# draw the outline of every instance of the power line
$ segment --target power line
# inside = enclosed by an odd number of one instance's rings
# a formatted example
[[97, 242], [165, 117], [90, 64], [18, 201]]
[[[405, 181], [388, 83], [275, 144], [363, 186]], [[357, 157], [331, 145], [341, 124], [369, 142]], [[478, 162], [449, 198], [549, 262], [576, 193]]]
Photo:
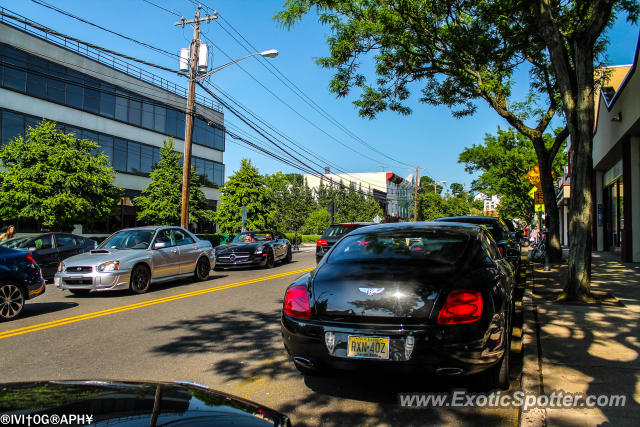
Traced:
[[[371, 145], [347, 128], [311, 98], [284, 74], [279, 69], [276, 65], [256, 57], [256, 60], [285, 86], [289, 89], [304, 102], [354, 140], [382, 156], [398, 164], [406, 166], [411, 165], [393, 158]], [[219, 19], [232, 29], [246, 44], [246, 45], [241, 42], [232, 34], [218, 21], [215, 22], [233, 39], [248, 52], [257, 51], [257, 48], [252, 44], [236, 29], [223, 16], [219, 15]], [[247, 44], [251, 49], [247, 48]]]
[[39, 5], [89, 25], [112, 34], [132, 42], [148, 48], [172, 58], [176, 57], [179, 58], [178, 54], [166, 50], [135, 39], [104, 27], [73, 14], [58, 7], [50, 4], [41, 0], [30, 0]]

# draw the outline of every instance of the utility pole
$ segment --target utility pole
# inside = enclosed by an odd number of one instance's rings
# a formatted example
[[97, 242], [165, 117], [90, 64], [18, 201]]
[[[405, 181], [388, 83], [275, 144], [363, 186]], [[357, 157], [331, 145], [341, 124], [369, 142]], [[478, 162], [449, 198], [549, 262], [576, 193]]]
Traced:
[[193, 124], [194, 120], [195, 91], [195, 87], [198, 71], [198, 56], [200, 45], [199, 34], [200, 36], [200, 22], [204, 21], [209, 22], [213, 19], [217, 19], [217, 13], [211, 16], [200, 17], [201, 6], [199, 5], [195, 15], [195, 19], [189, 20], [182, 19], [182, 20], [173, 24], [183, 26], [187, 24], [193, 24], [194, 29], [193, 38], [190, 45], [191, 52], [189, 76], [189, 82], [186, 117], [185, 128], [185, 137], [182, 193], [181, 216], [181, 227], [189, 229], [189, 202], [191, 173], [192, 143]]

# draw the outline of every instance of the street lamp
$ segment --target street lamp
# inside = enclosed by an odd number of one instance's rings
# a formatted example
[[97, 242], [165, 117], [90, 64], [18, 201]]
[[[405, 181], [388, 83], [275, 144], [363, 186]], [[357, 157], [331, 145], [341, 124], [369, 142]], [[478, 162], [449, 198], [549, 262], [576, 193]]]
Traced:
[[263, 57], [270, 58], [274, 58], [278, 56], [279, 52], [275, 49], [269, 49], [271, 50], [266, 50], [262, 52], [258, 52], [250, 54], [228, 63], [218, 67], [208, 72], [197, 77], [195, 81], [201, 81], [209, 77], [213, 74], [227, 67], [250, 57], [257, 56], [259, 55]]
[[[195, 84], [207, 78], [217, 72], [227, 67], [250, 57], [259, 55], [268, 58], [273, 58], [277, 57], [278, 53], [277, 49], [272, 49], [250, 54], [223, 65], [201, 75], [198, 75], [197, 67], [198, 61], [198, 52], [200, 44], [199, 39], [199, 21], [204, 20], [216, 19], [213, 17], [200, 18], [200, 7], [199, 7], [194, 21], [194, 37], [192, 43], [193, 48], [191, 54], [189, 78], [189, 90], [187, 102], [187, 106], [185, 130], [184, 161], [181, 212], [181, 226], [188, 229], [189, 227], [189, 197], [191, 158], [191, 150], [193, 126], [193, 115], [195, 99]], [[175, 25], [182, 25], [193, 22], [183, 20]]]
[[434, 194], [437, 194], [437, 183], [441, 183], [443, 186], [444, 188], [444, 184], [448, 183], [447, 182], [446, 179], [445, 181], [441, 181], [435, 182], [437, 181], [432, 182], [434, 183]]

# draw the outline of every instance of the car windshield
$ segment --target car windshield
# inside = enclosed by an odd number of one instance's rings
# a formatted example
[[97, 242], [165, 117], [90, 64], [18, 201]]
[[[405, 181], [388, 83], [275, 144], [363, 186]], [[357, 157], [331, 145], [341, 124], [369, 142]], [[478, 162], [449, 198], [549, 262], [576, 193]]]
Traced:
[[123, 230], [112, 235], [99, 245], [97, 249], [147, 249], [149, 246], [154, 234], [154, 230]]
[[457, 234], [438, 232], [401, 232], [378, 234], [358, 234], [343, 238], [332, 252], [328, 262], [376, 261], [384, 259], [399, 261], [435, 262], [439, 263], [452, 264], [456, 263], [464, 253], [468, 242], [467, 236]]
[[332, 225], [327, 229], [323, 235], [323, 237], [340, 237], [358, 228], [356, 225], [351, 224], [347, 225], [340, 224], [336, 225]]
[[233, 239], [232, 243], [251, 243], [256, 242], [267, 241], [272, 240], [272, 233], [252, 232], [247, 232], [245, 233], [240, 233]]
[[17, 248], [21, 247], [21, 245], [31, 238], [31, 236], [27, 236], [25, 237], [19, 237], [0, 242], [0, 246], [3, 246], [9, 248]]

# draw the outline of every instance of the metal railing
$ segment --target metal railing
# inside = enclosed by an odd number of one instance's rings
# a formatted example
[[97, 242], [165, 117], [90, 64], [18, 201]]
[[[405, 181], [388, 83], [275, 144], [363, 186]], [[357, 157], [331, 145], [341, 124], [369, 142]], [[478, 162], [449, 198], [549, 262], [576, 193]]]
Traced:
[[[50, 33], [0, 14], [0, 22], [78, 54], [84, 56], [111, 68], [170, 92], [186, 99], [188, 89], [154, 74], [138, 66], [132, 64], [116, 56], [91, 47], [87, 45], [65, 37]], [[222, 112], [222, 106], [211, 99], [196, 93], [196, 103], [218, 112]], [[25, 21], [34, 22], [27, 18], [6, 8], [0, 7], [2, 12], [16, 16]]]

